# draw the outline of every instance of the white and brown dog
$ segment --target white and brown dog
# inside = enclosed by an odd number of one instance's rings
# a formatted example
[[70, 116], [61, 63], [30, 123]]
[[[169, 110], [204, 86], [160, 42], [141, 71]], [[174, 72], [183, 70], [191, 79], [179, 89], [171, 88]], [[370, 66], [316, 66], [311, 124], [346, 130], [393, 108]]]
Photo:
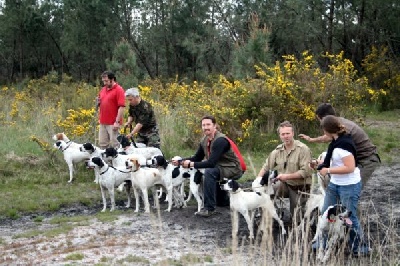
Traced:
[[[319, 242], [319, 248], [317, 256], [317, 260], [318, 260], [324, 263], [328, 260], [332, 252], [340, 239], [344, 239], [346, 235], [346, 228], [351, 226], [352, 222], [349, 218], [351, 215], [351, 211], [345, 210], [343, 205], [337, 204], [328, 207], [328, 208], [319, 218], [316, 233], [312, 241], [313, 243], [318, 240]], [[327, 235], [328, 239], [325, 247], [324, 243], [324, 239]]]
[[228, 180], [221, 188], [224, 190], [229, 191], [230, 195], [230, 206], [232, 218], [232, 235], [236, 236], [238, 229], [238, 213], [241, 213], [245, 219], [247, 223], [248, 227], [250, 233], [249, 238], [253, 239], [254, 237], [253, 227], [254, 221], [254, 216], [256, 208], [261, 208], [263, 212], [262, 219], [263, 219], [259, 230], [264, 230], [267, 224], [267, 212], [280, 224], [282, 230], [282, 234], [286, 234], [286, 230], [284, 229], [284, 225], [282, 221], [279, 217], [269, 195], [265, 193], [252, 191], [246, 192], [239, 187], [239, 183], [234, 180]]
[[[140, 166], [140, 160], [137, 156], [131, 154], [126, 163], [126, 168], [131, 170], [131, 178], [133, 187], [141, 190], [145, 207], [145, 212], [150, 213], [150, 206], [148, 198], [148, 189], [152, 189], [153, 195], [153, 200], [158, 208], [158, 199], [157, 194], [155, 188], [156, 185], [162, 185], [166, 189], [167, 193], [168, 207], [166, 211], [171, 211], [172, 205], [172, 185], [171, 178], [167, 178], [160, 173], [159, 169], [155, 168], [149, 168]], [[139, 205], [138, 196], [139, 195], [135, 194], [136, 200], [136, 207], [135, 212], [139, 212]]]
[[[123, 183], [129, 178], [130, 171], [127, 171], [125, 167], [121, 168], [117, 168], [110, 166], [103, 161], [100, 157], [92, 157], [86, 164], [88, 168], [94, 168], [98, 172], [103, 204], [102, 213], [106, 210], [107, 205], [106, 194], [105, 190], [108, 190], [111, 202], [111, 206], [110, 211], [113, 211], [115, 208], [115, 194], [114, 192], [116, 187]], [[126, 207], [129, 208], [131, 203], [131, 197], [130, 188], [128, 188], [127, 193], [128, 201]]]
[[75, 148], [79, 149], [80, 148], [82, 144], [71, 141], [66, 135], [65, 133], [57, 133], [51, 138], [55, 141], [63, 141], [67, 144], [68, 144], [70, 148]]
[[68, 182], [72, 182], [74, 174], [74, 165], [80, 162], [84, 162], [90, 158], [90, 154], [86, 152], [82, 152], [79, 150], [79, 146], [76, 146], [71, 142], [66, 143], [66, 142], [62, 140], [58, 140], [54, 143], [54, 147], [61, 151], [63, 153], [64, 159], [68, 166], [69, 170], [69, 175], [70, 177]]

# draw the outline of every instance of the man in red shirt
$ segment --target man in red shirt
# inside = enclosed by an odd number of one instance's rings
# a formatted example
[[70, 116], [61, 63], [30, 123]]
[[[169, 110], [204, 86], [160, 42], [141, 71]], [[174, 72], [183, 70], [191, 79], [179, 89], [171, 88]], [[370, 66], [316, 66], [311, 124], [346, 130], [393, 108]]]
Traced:
[[109, 71], [106, 71], [101, 75], [104, 86], [99, 93], [98, 99], [99, 109], [100, 110], [99, 117], [100, 126], [99, 131], [99, 147], [103, 149], [110, 147], [117, 147], [118, 143], [117, 138], [119, 129], [123, 122], [123, 117], [125, 105], [125, 92], [123, 88], [116, 82], [115, 74]]

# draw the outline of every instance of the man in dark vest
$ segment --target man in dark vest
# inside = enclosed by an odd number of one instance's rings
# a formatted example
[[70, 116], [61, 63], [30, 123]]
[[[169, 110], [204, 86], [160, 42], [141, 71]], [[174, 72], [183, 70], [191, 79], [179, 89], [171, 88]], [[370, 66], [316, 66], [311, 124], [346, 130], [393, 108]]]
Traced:
[[[238, 158], [232, 149], [230, 144], [225, 135], [218, 131], [217, 128], [216, 119], [212, 116], [204, 116], [201, 120], [202, 129], [204, 136], [201, 140], [199, 146], [195, 155], [184, 160], [181, 165], [186, 168], [191, 167], [198, 169], [205, 168], [203, 185], [204, 183], [204, 207], [200, 212], [196, 212], [195, 214], [203, 217], [208, 217], [215, 214], [215, 210], [218, 203], [217, 199], [218, 189], [219, 189], [218, 182], [224, 178], [231, 179], [236, 179], [242, 176], [243, 172]], [[223, 205], [227, 204], [228, 198]], [[224, 196], [228, 197], [226, 192]]]
[[[357, 153], [357, 165], [360, 169], [361, 173], [362, 184], [363, 188], [367, 183], [375, 170], [381, 163], [379, 155], [378, 155], [376, 146], [372, 142], [366, 132], [358, 125], [352, 121], [342, 117], [338, 117], [340, 123], [346, 127], [346, 131], [351, 135], [356, 147]], [[336, 112], [332, 105], [328, 103], [321, 103], [318, 107], [315, 113], [319, 121], [328, 115], [332, 115], [336, 116]], [[299, 134], [299, 137], [304, 139], [309, 142], [314, 143], [318, 143], [329, 142], [332, 140], [325, 135], [323, 135], [313, 138], [307, 135], [303, 134]]]

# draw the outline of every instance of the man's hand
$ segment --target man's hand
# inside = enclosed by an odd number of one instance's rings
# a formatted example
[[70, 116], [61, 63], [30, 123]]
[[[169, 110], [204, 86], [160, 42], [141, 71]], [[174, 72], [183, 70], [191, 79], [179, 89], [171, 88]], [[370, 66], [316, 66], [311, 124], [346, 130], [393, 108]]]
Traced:
[[190, 168], [190, 165], [191, 161], [190, 160], [186, 160], [182, 162], [181, 165], [183, 168]]
[[303, 139], [309, 142], [310, 142], [311, 138], [310, 136], [303, 134], [299, 134], [298, 136]]
[[113, 130], [115, 131], [119, 130], [120, 126], [119, 122], [116, 121], [113, 125]]
[[290, 179], [290, 175], [288, 174], [280, 174], [275, 178], [274, 178], [273, 182], [275, 182], [279, 180], [284, 182], [285, 181]]

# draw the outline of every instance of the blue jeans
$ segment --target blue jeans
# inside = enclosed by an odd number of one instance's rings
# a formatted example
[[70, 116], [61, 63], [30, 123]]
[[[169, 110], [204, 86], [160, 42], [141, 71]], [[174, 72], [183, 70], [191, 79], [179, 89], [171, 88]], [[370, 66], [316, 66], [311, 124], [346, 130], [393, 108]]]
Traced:
[[205, 169], [204, 178], [204, 208], [210, 211], [211, 211], [215, 210], [216, 206], [216, 187], [217, 183], [220, 179], [220, 173], [219, 168], [215, 167], [217, 168], [209, 168]]
[[322, 213], [326, 211], [329, 206], [341, 203], [347, 210], [351, 211], [351, 216], [349, 217], [352, 222], [352, 227], [350, 231], [349, 238], [349, 245], [352, 249], [353, 252], [357, 252], [359, 247], [360, 242], [363, 238], [363, 233], [361, 229], [357, 214], [358, 203], [361, 191], [362, 186], [361, 182], [351, 185], [346, 185], [342, 186], [333, 184], [334, 183], [329, 182], [326, 192]]

